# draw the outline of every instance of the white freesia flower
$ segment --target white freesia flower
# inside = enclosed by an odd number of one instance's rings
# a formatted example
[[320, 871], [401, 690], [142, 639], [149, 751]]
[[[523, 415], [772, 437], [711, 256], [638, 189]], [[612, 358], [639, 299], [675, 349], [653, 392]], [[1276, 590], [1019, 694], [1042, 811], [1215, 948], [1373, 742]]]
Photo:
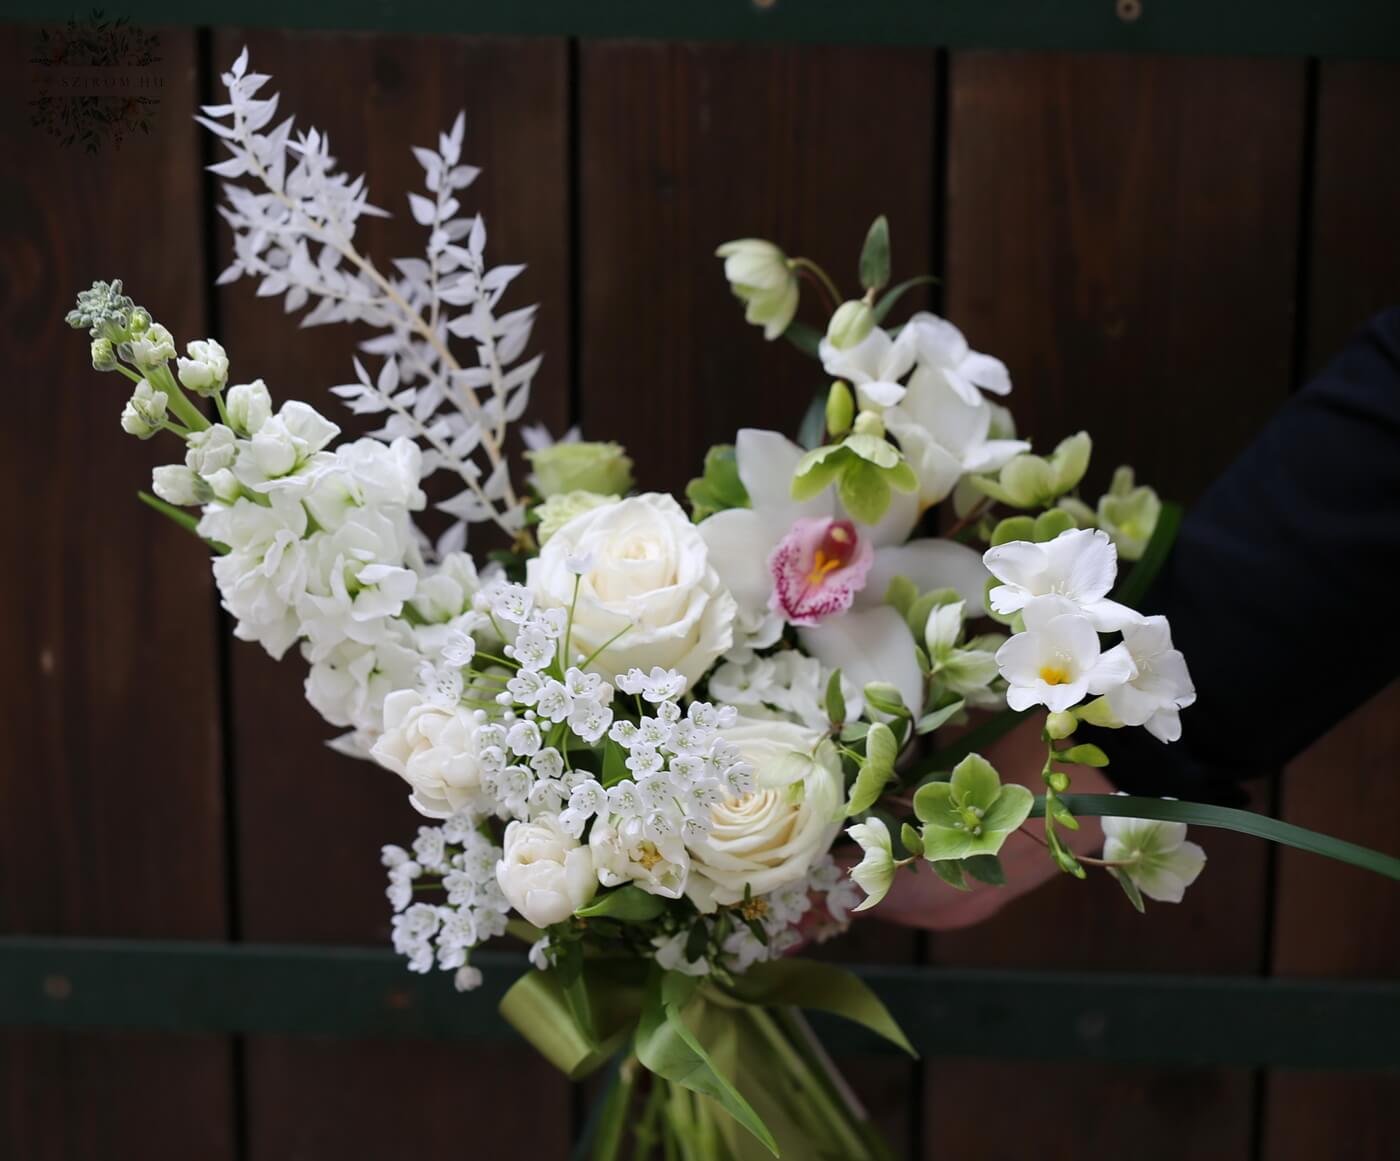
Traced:
[[824, 733], [784, 721], [741, 718], [721, 736], [737, 748], [743, 762], [753, 768], [754, 790], [740, 798], [729, 798], [712, 808], [710, 834], [690, 843], [691, 873], [687, 894], [702, 912], [742, 901], [746, 892], [759, 896], [801, 880], [828, 850], [839, 829], [844, 787], [839, 757]]
[[233, 470], [241, 483], [252, 491], [266, 493], [281, 489], [304, 490], [314, 481], [316, 470], [334, 461], [323, 450], [339, 432], [339, 427], [323, 417], [310, 406], [299, 401], [289, 401], [242, 446]]
[[517, 912], [529, 922], [542, 928], [563, 922], [595, 895], [598, 882], [590, 849], [562, 830], [554, 818], [545, 817], [533, 822], [512, 821], [506, 828], [503, 845], [503, 856], [497, 864], [497, 880], [501, 890]]
[[895, 339], [880, 327], [874, 327], [861, 341], [852, 346], [840, 348], [824, 337], [819, 346], [819, 354], [824, 368], [828, 374], [851, 383], [855, 390], [861, 409], [879, 411], [898, 404], [905, 395], [905, 389], [899, 382], [914, 366], [916, 351], [914, 336], [906, 326]]
[[460, 809], [470, 809], [478, 802], [482, 771], [478, 734], [485, 720], [481, 711], [444, 707], [427, 700], [415, 689], [400, 689], [388, 694], [384, 702], [383, 733], [371, 748], [371, 756], [377, 763], [402, 777], [412, 788], [409, 801], [420, 813], [433, 818], [447, 818]]
[[1070, 529], [1045, 544], [1018, 540], [991, 548], [983, 556], [987, 569], [1002, 583], [987, 594], [991, 608], [1004, 616], [1024, 609], [1034, 598], [1051, 595], [1066, 599], [1078, 607], [1099, 631], [1111, 632], [1142, 619], [1133, 609], [1106, 598], [1116, 579], [1117, 552], [1107, 534], [1097, 529]]
[[859, 911], [872, 907], [884, 898], [893, 882], [895, 867], [890, 833], [884, 821], [877, 817], [871, 817], [848, 828], [846, 833], [864, 852], [861, 861], [849, 870], [850, 876], [866, 895], [865, 899], [852, 909]]
[[[882, 603], [890, 582], [897, 574], [911, 579], [922, 592], [947, 586], [956, 589], [966, 602], [970, 616], [981, 615], [987, 573], [975, 551], [946, 539], [906, 540], [918, 517], [916, 497], [896, 492], [886, 517], [876, 526], [857, 526], [857, 535], [868, 538], [874, 548], [871, 566], [850, 611], [798, 632], [804, 649], [829, 669], [839, 668], [859, 687], [870, 680], [892, 681], [913, 703], [922, 699], [922, 679], [913, 650], [913, 637], [902, 617]], [[780, 433], [743, 428], [735, 441], [737, 470], [750, 498], [751, 507], [725, 510], [706, 519], [698, 526], [710, 549], [710, 559], [739, 605], [737, 644], [760, 648], [774, 643], [781, 628], [780, 616], [769, 607], [775, 584], [768, 558], [799, 520], [840, 515], [836, 500], [830, 489], [803, 503], [791, 498], [792, 478], [803, 451]]]
[[921, 364], [910, 378], [908, 392], [900, 404], [886, 412], [885, 421], [888, 431], [898, 439], [902, 451], [919, 480], [919, 503], [926, 507], [944, 500], [965, 475], [996, 471], [1014, 456], [1029, 449], [1029, 442], [992, 437], [995, 410], [977, 390], [970, 389], [971, 397], [954, 385], [954, 378], [927, 364]]
[[912, 316], [905, 328], [914, 341], [920, 366], [931, 378], [948, 387], [967, 405], [982, 403], [981, 391], [988, 391], [998, 395], [1008, 395], [1012, 386], [1007, 368], [1000, 360], [971, 350], [961, 331], [947, 320], [928, 312], [920, 312]]
[[1107, 696], [1109, 708], [1117, 719], [1129, 726], [1143, 726], [1162, 742], [1175, 742], [1181, 735], [1180, 710], [1196, 702], [1196, 693], [1184, 657], [1172, 644], [1170, 628], [1165, 616], [1146, 617], [1141, 624], [1124, 626], [1123, 632], [1124, 646], [1133, 659], [1136, 673], [1130, 680], [1109, 690]]
[[272, 409], [270, 394], [263, 380], [258, 379], [248, 384], [234, 385], [228, 392], [225, 407], [230, 423], [241, 432], [248, 435], [255, 435], [271, 417]]
[[1186, 840], [1187, 828], [1185, 823], [1105, 816], [1101, 820], [1105, 841], [1103, 856], [1106, 861], [1127, 864], [1116, 868], [1117, 873], [1128, 877], [1144, 895], [1159, 902], [1180, 903], [1186, 889], [1197, 879], [1206, 862], [1205, 851], [1197, 844]]
[[229, 367], [229, 360], [223, 347], [213, 339], [191, 341], [187, 345], [188, 358], [177, 358], [177, 372], [180, 383], [187, 389], [201, 396], [207, 396], [223, 389], [226, 384]]
[[[657, 666], [679, 672], [690, 686], [733, 644], [735, 603], [711, 564], [706, 541], [670, 495], [644, 494], [584, 512], [560, 528], [527, 567], [527, 584], [539, 608], [573, 609], [570, 643], [573, 653], [588, 657], [599, 651], [589, 668], [608, 677], [637, 667], [647, 671]], [[569, 564], [587, 557], [589, 570], [578, 575]]]
[[1059, 597], [1039, 597], [1022, 610], [1027, 630], [1010, 638], [995, 654], [1001, 674], [1008, 682], [1007, 705], [1018, 712], [1040, 703], [1052, 712], [1063, 712], [1080, 703], [1088, 693], [1103, 694], [1131, 678], [1134, 672], [1132, 659], [1122, 644], [1102, 653], [1098, 635], [1090, 619], [1069, 601]]

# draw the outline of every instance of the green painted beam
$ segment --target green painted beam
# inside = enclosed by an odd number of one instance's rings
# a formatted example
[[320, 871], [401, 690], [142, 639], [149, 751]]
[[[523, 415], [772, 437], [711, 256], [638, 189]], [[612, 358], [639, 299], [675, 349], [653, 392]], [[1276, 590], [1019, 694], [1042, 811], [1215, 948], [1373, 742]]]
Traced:
[[[1400, 982], [1379, 982], [958, 970], [869, 965], [856, 969], [881, 995], [924, 1056], [1380, 1070], [1400, 1070]], [[368, 1038], [394, 1037], [491, 1042], [515, 1035], [497, 1013], [497, 1002], [525, 965], [516, 955], [484, 954], [475, 958], [487, 978], [482, 989], [459, 996], [446, 973], [415, 977], [392, 952], [380, 949], [0, 936], [0, 1025], [47, 1027], [73, 1032], [111, 1026], [185, 1033], [226, 1033]], [[838, 1021], [818, 1021], [824, 1038], [839, 1052], [887, 1051], [889, 1047]]]
[[[1247, 55], [1400, 56], [1400, 5], [1393, 0], [1155, 0], [821, 0], [343, 0], [289, 4], [282, 0], [246, 0], [235, 6], [203, 0], [123, 0], [120, 13], [140, 25], [226, 25], [455, 33], [494, 36], [561, 36], [682, 40], [774, 41], [922, 45], [1010, 50], [1089, 51]], [[63, 22], [75, 10], [69, 1], [14, 0], [6, 9], [6, 19], [18, 22]]]

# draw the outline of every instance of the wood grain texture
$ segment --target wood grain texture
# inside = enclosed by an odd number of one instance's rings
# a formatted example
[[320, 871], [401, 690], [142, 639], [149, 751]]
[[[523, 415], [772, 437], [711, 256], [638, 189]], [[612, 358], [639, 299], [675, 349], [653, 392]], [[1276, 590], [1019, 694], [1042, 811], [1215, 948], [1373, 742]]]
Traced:
[[[753, 236], [773, 239], [790, 254], [815, 258], [853, 296], [859, 249], [870, 223], [882, 211], [891, 218], [896, 279], [928, 271], [932, 244], [935, 61], [932, 52], [599, 42], [581, 45], [579, 105], [580, 141], [581, 417], [586, 437], [617, 439], [630, 449], [642, 489], [680, 493], [713, 443], [731, 443], [743, 425], [794, 433], [814, 392], [827, 386], [821, 367], [780, 340], [766, 345], [728, 290], [713, 250], [728, 239]], [[902, 1149], [917, 1113], [910, 1068], [897, 1062], [863, 1062], [850, 1077], [891, 1139]], [[830, 949], [841, 958], [908, 960], [918, 953], [914, 935], [868, 923]], [[861, 93], [878, 94], [877, 109], [858, 98]], [[819, 306], [803, 316], [823, 323]]]
[[[223, 833], [214, 605], [206, 556], [190, 538], [137, 503], [134, 492], [149, 485], [151, 466], [179, 457], [172, 440], [144, 444], [121, 433], [116, 418], [131, 389], [126, 380], [92, 372], [85, 337], [62, 322], [74, 294], [97, 278], [125, 277], [128, 290], [183, 339], [203, 337], [206, 276], [198, 245], [202, 224], [190, 112], [195, 89], [194, 36], [184, 30], [161, 30], [161, 105], [151, 132], [90, 154], [29, 125], [31, 31], [0, 28], [0, 146], [13, 162], [0, 186], [0, 321], [7, 358], [7, 420], [0, 428], [0, 487], [6, 497], [7, 549], [0, 590], [8, 616], [0, 682], [7, 713], [0, 760], [0, 922], [7, 932], [221, 938], [226, 934]], [[38, 1161], [134, 1156], [231, 1158], [230, 1051], [222, 1039], [6, 1031], [0, 1038], [0, 1155]]]
[[[512, 304], [544, 303], [531, 349], [547, 352], [532, 402], [532, 415], [557, 430], [567, 423], [568, 300], [566, 51], [560, 42], [489, 43], [454, 39], [227, 31], [215, 36], [214, 63], [224, 68], [246, 42], [254, 68], [271, 73], [283, 96], [282, 111], [327, 131], [346, 170], [368, 174], [372, 200], [395, 214], [391, 220], [367, 223], [358, 240], [383, 269], [392, 256], [422, 254], [423, 233], [407, 212], [405, 192], [421, 189], [421, 172], [408, 147], [429, 142], [463, 109], [467, 118], [463, 159], [484, 171], [462, 199], [466, 210], [484, 212], [492, 260], [530, 265], [510, 292]], [[237, 645], [232, 657], [242, 934], [249, 939], [385, 943], [390, 919], [377, 852], [383, 843], [411, 840], [420, 822], [398, 780], [378, 768], [333, 754], [323, 743], [335, 734], [302, 699], [303, 664], [293, 657], [276, 664], [254, 647]], [[484, 1054], [466, 1047], [319, 1046], [277, 1038], [257, 1038], [248, 1047], [249, 1148], [252, 1158], [392, 1158], [458, 1151], [466, 1120], [485, 1155], [524, 1143], [544, 1156], [561, 1155], [570, 1134], [568, 1085], [523, 1045]], [[234, 284], [219, 295], [224, 334], [239, 380], [263, 375], [276, 398], [305, 398], [341, 423], [349, 416], [326, 389], [347, 379], [356, 336], [345, 326], [298, 332], [276, 300], [258, 300], [249, 284]], [[526, 1090], [534, 1094], [533, 1115], [524, 1122], [496, 1114]]]
[[[1021, 430], [1042, 447], [1087, 426], [1097, 445], [1084, 493], [1096, 497], [1116, 464], [1131, 461], [1163, 494], [1189, 502], [1229, 461], [1288, 392], [1305, 71], [1302, 63], [1017, 56], [956, 53], [950, 77], [947, 310], [975, 346], [1005, 359], [1017, 388], [1010, 399]], [[937, 1155], [977, 1161], [1011, 1156], [1031, 1143], [1038, 1158], [1078, 1158], [1131, 1138], [1135, 1157], [1240, 1158], [1251, 1140], [1251, 1078], [1242, 1072], [1021, 1065], [932, 1068], [926, 1111], [937, 1131]], [[935, 963], [1135, 970], [1255, 972], [1263, 959], [1266, 854], [1261, 844], [1213, 832], [1209, 843], [1211, 883], [1178, 907], [1158, 906], [1138, 917], [1107, 878], [1057, 881], [979, 927], [932, 938]], [[1001, 1101], [996, 1084], [1030, 1096], [1024, 1127], [1007, 1140], [982, 1129]]]
[[[1376, 311], [1400, 303], [1400, 251], [1393, 243], [1395, 207], [1400, 200], [1400, 161], [1393, 147], [1400, 130], [1400, 65], [1329, 60], [1319, 66], [1306, 346], [1308, 367], [1316, 370]], [[1400, 898], [1392, 882], [1288, 850], [1280, 853], [1272, 969], [1278, 974], [1393, 979], [1400, 975], [1400, 947], [1394, 935], [1400, 920]], [[1400, 814], [1400, 685], [1390, 686], [1294, 761], [1286, 773], [1281, 806], [1286, 819], [1386, 851], [1398, 849], [1395, 823]], [[1348, 1158], [1377, 1161], [1394, 1155], [1394, 1134], [1388, 1131], [1400, 1093], [1400, 1078], [1393, 1074], [1348, 1076], [1277, 1072], [1268, 1079], [1262, 1157], [1270, 1161], [1295, 1161], [1327, 1155], [1344, 1141]]]

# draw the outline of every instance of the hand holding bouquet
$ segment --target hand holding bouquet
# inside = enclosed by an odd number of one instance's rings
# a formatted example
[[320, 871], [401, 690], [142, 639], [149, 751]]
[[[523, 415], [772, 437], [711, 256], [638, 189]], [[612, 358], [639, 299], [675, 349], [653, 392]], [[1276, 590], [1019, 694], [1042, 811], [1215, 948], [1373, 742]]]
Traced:
[[[384, 846], [395, 945], [413, 971], [449, 970], [462, 990], [481, 982], [471, 953], [493, 937], [524, 940], [533, 967], [505, 997], [505, 1015], [571, 1077], [619, 1061], [593, 1155], [614, 1158], [625, 1131], [672, 1157], [881, 1157], [885, 1150], [794, 1009], [827, 1009], [909, 1047], [878, 999], [850, 973], [786, 953], [844, 929], [852, 912], [877, 905], [899, 872], [934, 875], [951, 891], [1003, 879], [998, 854], [1032, 816], [1044, 817], [1046, 857], [1072, 876], [1103, 867], [1133, 900], [1179, 901], [1206, 862], [1183, 820], [1243, 826], [1228, 813], [1164, 801], [1067, 796], [1066, 766], [1105, 766], [1104, 751], [1074, 738], [1081, 725], [1143, 729], [1169, 745], [1196, 693], [1166, 621], [1132, 608], [1169, 546], [1178, 513], [1122, 468], [1093, 508], [1078, 495], [1092, 447], [1083, 431], [1038, 456], [998, 400], [1012, 391], [1009, 370], [932, 313], [888, 323], [914, 279], [891, 288], [889, 226], [877, 218], [859, 259], [859, 295], [846, 300], [818, 264], [753, 238], [720, 246], [726, 275], [752, 321], [817, 358], [834, 383], [803, 420], [801, 441], [750, 428], [709, 453], [686, 498], [636, 491], [624, 449], [526, 430], [531, 476], [518, 488], [511, 475], [508, 429], [525, 415], [539, 356], [526, 358], [534, 309], [501, 307], [518, 267], [487, 265], [485, 224], [458, 201], [477, 173], [460, 161], [463, 121], [418, 155], [426, 185], [409, 207], [428, 235], [426, 253], [382, 269], [355, 247], [356, 220], [373, 212], [364, 184], [337, 171], [323, 136], [282, 123], [243, 54], [224, 78], [230, 98], [200, 120], [222, 139], [235, 257], [222, 282], [250, 276], [309, 324], [355, 321], [375, 330], [340, 397], [383, 426], [355, 441], [303, 400], [276, 401], [261, 380], [231, 385], [229, 356], [214, 338], [184, 348], [115, 282], [82, 293], [69, 322], [90, 332], [94, 367], [133, 382], [121, 425], [137, 437], [172, 436], [177, 460], [154, 471], [152, 504], [202, 537], [237, 636], [281, 657], [295, 645], [307, 665], [306, 698], [342, 734], [333, 745], [400, 776], [425, 823], [408, 847]], [[1031, 712], [1042, 716], [1041, 795], [1002, 775], [976, 748]], [[1062, 839], [1081, 812], [1106, 815], [1103, 858], [1079, 856]], [[825, 334], [794, 321], [804, 277], [827, 299]], [[452, 482], [435, 507], [446, 526], [431, 538], [421, 523], [432, 477]], [[939, 749], [933, 744], [977, 710], [997, 714]], [[468, 553], [469, 530], [497, 531], [495, 551]], [[860, 851], [848, 875], [832, 851], [846, 835]], [[1138, 562], [1120, 584], [1119, 560]]]

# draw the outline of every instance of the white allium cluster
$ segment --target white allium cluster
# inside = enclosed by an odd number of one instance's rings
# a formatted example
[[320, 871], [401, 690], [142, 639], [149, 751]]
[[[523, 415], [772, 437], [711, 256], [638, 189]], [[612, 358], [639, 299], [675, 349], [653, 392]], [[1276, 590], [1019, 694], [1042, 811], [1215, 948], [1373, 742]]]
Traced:
[[[761, 707], [784, 714], [812, 729], [825, 730], [830, 719], [824, 700], [832, 671], [815, 658], [789, 648], [766, 656], [750, 655], [746, 661], [725, 660], [711, 675], [708, 688], [711, 695], [720, 701], [740, 707]], [[841, 683], [849, 719], [859, 718], [863, 703], [860, 687], [843, 675]]]
[[[395, 950], [408, 958], [410, 970], [422, 973], [436, 967], [457, 972], [458, 987], [464, 990], [480, 982], [480, 973], [468, 964], [470, 949], [504, 932], [510, 907], [496, 882], [496, 865], [502, 849], [480, 832], [469, 815], [456, 815], [439, 826], [421, 827], [411, 853], [393, 845], [383, 847], [382, 862], [388, 870], [389, 886], [386, 892], [395, 913], [391, 929]], [[446, 902], [413, 902], [415, 888], [439, 887], [446, 893]]]
[[[480, 172], [460, 161], [465, 119], [460, 115], [434, 149], [414, 148], [424, 172], [425, 194], [409, 193], [410, 211], [428, 235], [425, 256], [394, 259], [391, 272], [382, 272], [354, 246], [358, 219], [384, 213], [369, 203], [363, 178], [352, 179], [337, 169], [328, 138], [313, 128], [296, 132], [292, 117], [272, 125], [279, 98], [257, 96], [269, 78], [249, 71], [246, 49], [222, 77], [229, 101], [205, 107], [199, 122], [220, 138], [231, 156], [210, 168], [225, 179], [252, 179], [252, 186], [225, 182], [227, 205], [219, 210], [234, 231], [235, 258], [218, 282], [256, 277], [260, 296], [281, 295], [289, 314], [309, 307], [301, 325], [359, 321], [382, 332], [362, 344], [363, 351], [384, 360], [374, 377], [357, 361], [355, 381], [335, 389], [357, 413], [385, 415], [384, 426], [373, 434], [388, 442], [404, 437], [423, 446], [423, 474], [446, 468], [460, 477], [465, 489], [438, 506], [458, 519], [438, 545], [440, 555], [461, 548], [470, 522], [493, 521], [511, 533], [523, 527], [524, 506], [515, 494], [503, 448], [507, 426], [524, 413], [540, 356], [521, 362], [530, 337], [536, 307], [500, 312], [501, 299], [523, 265], [488, 267], [483, 256], [487, 233], [480, 215], [464, 216], [458, 196]], [[450, 344], [454, 338], [470, 345], [476, 361], [463, 366]], [[200, 381], [219, 372], [215, 365], [193, 370]]]

